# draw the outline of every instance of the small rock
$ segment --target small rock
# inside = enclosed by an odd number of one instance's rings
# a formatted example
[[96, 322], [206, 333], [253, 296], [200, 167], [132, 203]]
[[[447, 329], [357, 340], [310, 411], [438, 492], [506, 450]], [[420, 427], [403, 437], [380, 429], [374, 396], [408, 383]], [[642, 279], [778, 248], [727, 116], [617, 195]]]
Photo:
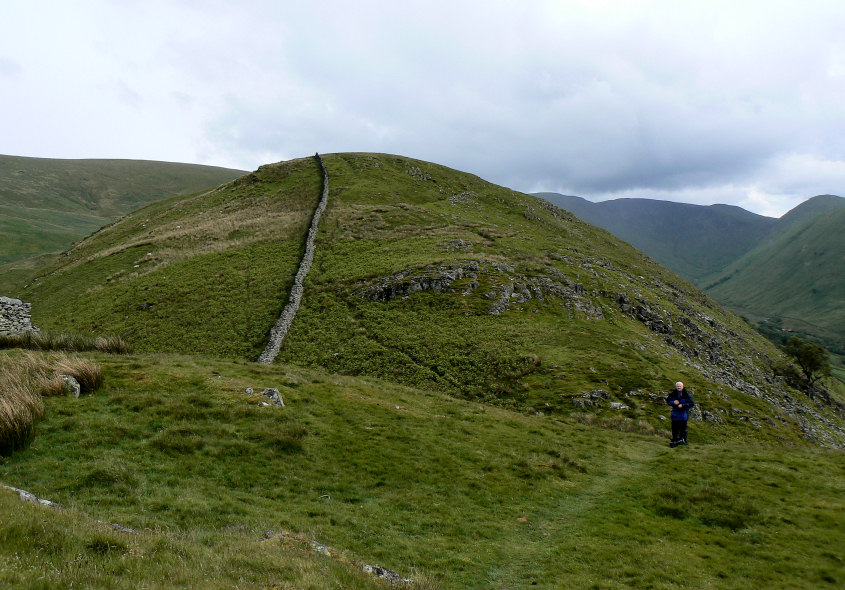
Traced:
[[115, 531], [136, 535], [140, 533], [137, 530], [115, 523], [111, 523], [111, 526]]
[[363, 564], [363, 571], [374, 576], [385, 580], [391, 584], [396, 585], [402, 584], [403, 585], [408, 585], [411, 583], [410, 579], [402, 577], [394, 571], [375, 565]]
[[79, 383], [73, 376], [69, 375], [58, 375], [62, 380], [64, 384], [65, 393], [68, 395], [72, 395], [74, 398], [78, 398], [81, 392], [81, 387]]
[[284, 403], [280, 393], [276, 388], [266, 388], [260, 393], [266, 397], [270, 400], [271, 404], [277, 407], [284, 407]]

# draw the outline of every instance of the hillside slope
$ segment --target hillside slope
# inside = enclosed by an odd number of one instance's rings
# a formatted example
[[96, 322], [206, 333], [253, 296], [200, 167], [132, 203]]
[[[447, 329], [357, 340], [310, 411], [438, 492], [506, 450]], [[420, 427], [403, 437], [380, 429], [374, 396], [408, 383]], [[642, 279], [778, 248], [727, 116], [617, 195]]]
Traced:
[[841, 211], [845, 210], [845, 199], [831, 195], [820, 195], [807, 200], [778, 219], [759, 216], [735, 207], [723, 205], [701, 206], [640, 199], [622, 199], [593, 203], [581, 198], [550, 193], [537, 193], [586, 220], [607, 229], [694, 283], [724, 304], [755, 319], [773, 319], [840, 349], [845, 345], [842, 315], [844, 285], [837, 278], [842, 275]]
[[[314, 264], [306, 282], [304, 299], [278, 360], [344, 374], [373, 376], [524, 411], [564, 415], [587, 413], [648, 429], [661, 429], [662, 392], [678, 378], [694, 387], [709, 432], [785, 440], [803, 437], [838, 447], [845, 439], [836, 407], [789, 390], [771, 372], [781, 355], [752, 329], [681, 279], [605, 231], [585, 223], [542, 200], [493, 185], [471, 175], [426, 162], [382, 154], [334, 154], [323, 157], [331, 180], [329, 202], [320, 226]], [[123, 334], [142, 351], [169, 351], [254, 360], [263, 348], [269, 330], [283, 306], [302, 251], [304, 235], [320, 193], [321, 173], [313, 158], [273, 164], [200, 196], [162, 201], [131, 214], [80, 243], [19, 295], [33, 303], [34, 322], [45, 330]]]
[[[106, 376], [103, 388], [91, 396], [46, 398], [46, 416], [32, 447], [0, 460], [3, 484], [23, 488], [66, 507], [64, 511], [23, 503], [0, 487], [0, 585], [12, 588], [387, 588], [362, 571], [361, 563], [378, 564], [413, 579], [412, 589], [457, 588], [653, 588], [658, 589], [841, 588], [845, 575], [840, 547], [845, 543], [845, 463], [842, 452], [797, 445], [742, 444], [697, 422], [691, 426], [692, 446], [672, 450], [659, 437], [503, 409], [368, 378], [355, 378], [284, 365], [269, 366], [193, 356], [160, 355], [96, 356]], [[286, 407], [264, 407], [257, 392], [264, 387], [278, 387]], [[113, 522], [140, 532], [134, 535], [107, 525]]]
[[789, 224], [784, 231], [779, 231], [719, 274], [713, 276], [705, 287], [709, 294], [726, 304], [741, 310], [761, 312], [784, 319], [792, 327], [819, 334], [831, 339], [845, 340], [845, 231], [845, 207], [806, 217]]
[[753, 248], [776, 227], [777, 220], [752, 213], [738, 207], [723, 205], [704, 206], [647, 199], [618, 199], [594, 203], [581, 198], [550, 193], [536, 193], [536, 195], [570, 211], [587, 222], [600, 226], [646, 253], [665, 266], [696, 284], [704, 277], [722, 269]]
[[242, 175], [242, 171], [200, 165], [130, 160], [60, 160], [0, 155], [0, 264], [67, 248], [71, 243], [124, 214], [163, 197], [192, 193], [222, 184]]

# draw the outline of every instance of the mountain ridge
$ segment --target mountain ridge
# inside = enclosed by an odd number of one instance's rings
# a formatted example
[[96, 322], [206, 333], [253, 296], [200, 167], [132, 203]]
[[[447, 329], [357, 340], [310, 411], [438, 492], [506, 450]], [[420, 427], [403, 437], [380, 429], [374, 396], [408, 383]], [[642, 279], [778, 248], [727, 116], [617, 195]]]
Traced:
[[[316, 367], [343, 374], [378, 377], [500, 405], [566, 414], [586, 407], [605, 412], [609, 402], [631, 408], [628, 419], [655, 421], [657, 408], [637, 398], [676, 378], [710, 384], [702, 400], [715, 423], [734, 423], [716, 391], [730, 391], [764, 414], [770, 408], [788, 421], [804, 402], [785, 392], [771, 374], [780, 354], [765, 340], [684, 281], [609, 234], [548, 203], [443, 166], [386, 154], [323, 154], [332, 185], [302, 305], [277, 362]], [[265, 345], [268, 330], [278, 316], [294, 277], [312, 212], [318, 201], [321, 176], [313, 160], [302, 159], [265, 166], [228, 184], [197, 196], [160, 201], [129, 215], [78, 244], [20, 295], [32, 301], [35, 322], [45, 330], [120, 332], [143, 351], [196, 352], [226, 357], [254, 359]], [[798, 426], [803, 435], [832, 443], [842, 435], [820, 420]]]
[[[841, 258], [842, 244], [837, 241], [842, 226], [823, 219], [837, 216], [845, 207], [845, 199], [834, 195], [817, 195], [798, 205], [778, 219], [763, 217], [729, 205], [704, 206], [651, 200], [618, 200], [593, 203], [581, 198], [544, 193], [545, 197], [559, 202], [591, 222], [606, 228], [690, 280], [737, 311], [755, 318], [786, 320], [789, 325], [840, 350], [845, 344], [845, 323], [838, 311], [844, 304], [845, 283], [830, 279], [845, 274], [845, 267]], [[673, 224], [705, 227], [704, 232], [697, 230], [684, 233], [688, 240], [669, 239], [659, 228]], [[802, 259], [803, 253], [814, 251], [826, 261], [826, 268]], [[637, 210], [634, 215], [628, 211], [633, 205]]]
[[60, 250], [116, 218], [154, 200], [177, 194], [184, 194], [213, 187], [242, 175], [243, 171], [201, 165], [143, 160], [97, 159], [66, 160], [0, 155], [0, 265]]

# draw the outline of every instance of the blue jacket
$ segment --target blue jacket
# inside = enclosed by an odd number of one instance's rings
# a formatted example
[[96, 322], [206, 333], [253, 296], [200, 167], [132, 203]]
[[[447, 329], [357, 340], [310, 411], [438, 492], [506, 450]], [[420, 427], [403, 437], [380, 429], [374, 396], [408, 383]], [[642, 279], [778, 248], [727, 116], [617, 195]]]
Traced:
[[[676, 389], [672, 390], [666, 398], [666, 404], [672, 407], [671, 414], [671, 420], [676, 421], [680, 420], [684, 421], [688, 420], [689, 410], [691, 408], [695, 405], [694, 400], [684, 387], [679, 393]], [[679, 401], [681, 407], [675, 406], [675, 400]]]

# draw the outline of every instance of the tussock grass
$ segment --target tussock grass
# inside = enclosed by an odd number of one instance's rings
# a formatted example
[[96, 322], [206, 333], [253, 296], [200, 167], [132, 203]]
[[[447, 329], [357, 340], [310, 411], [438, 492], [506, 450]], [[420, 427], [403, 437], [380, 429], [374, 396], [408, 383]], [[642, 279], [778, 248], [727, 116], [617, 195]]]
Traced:
[[44, 407], [42, 399], [33, 383], [32, 376], [22, 371], [14, 371], [3, 358], [0, 364], [0, 454], [6, 455], [24, 446], [30, 442], [34, 434], [35, 424], [43, 417]]
[[60, 375], [70, 375], [79, 382], [81, 391], [87, 393], [93, 392], [101, 386], [104, 375], [99, 364], [92, 360], [64, 354], [48, 354], [33, 352], [26, 352], [12, 357], [0, 356], [0, 454], [8, 454], [27, 445], [33, 438], [36, 424], [44, 415], [43, 397], [63, 396], [67, 390]]
[[92, 337], [75, 334], [58, 334], [31, 331], [18, 334], [0, 334], [0, 349], [9, 348], [20, 348], [33, 350], [50, 351], [82, 352], [91, 351], [119, 354], [126, 354], [132, 351], [130, 344], [120, 336], [102, 336]]

